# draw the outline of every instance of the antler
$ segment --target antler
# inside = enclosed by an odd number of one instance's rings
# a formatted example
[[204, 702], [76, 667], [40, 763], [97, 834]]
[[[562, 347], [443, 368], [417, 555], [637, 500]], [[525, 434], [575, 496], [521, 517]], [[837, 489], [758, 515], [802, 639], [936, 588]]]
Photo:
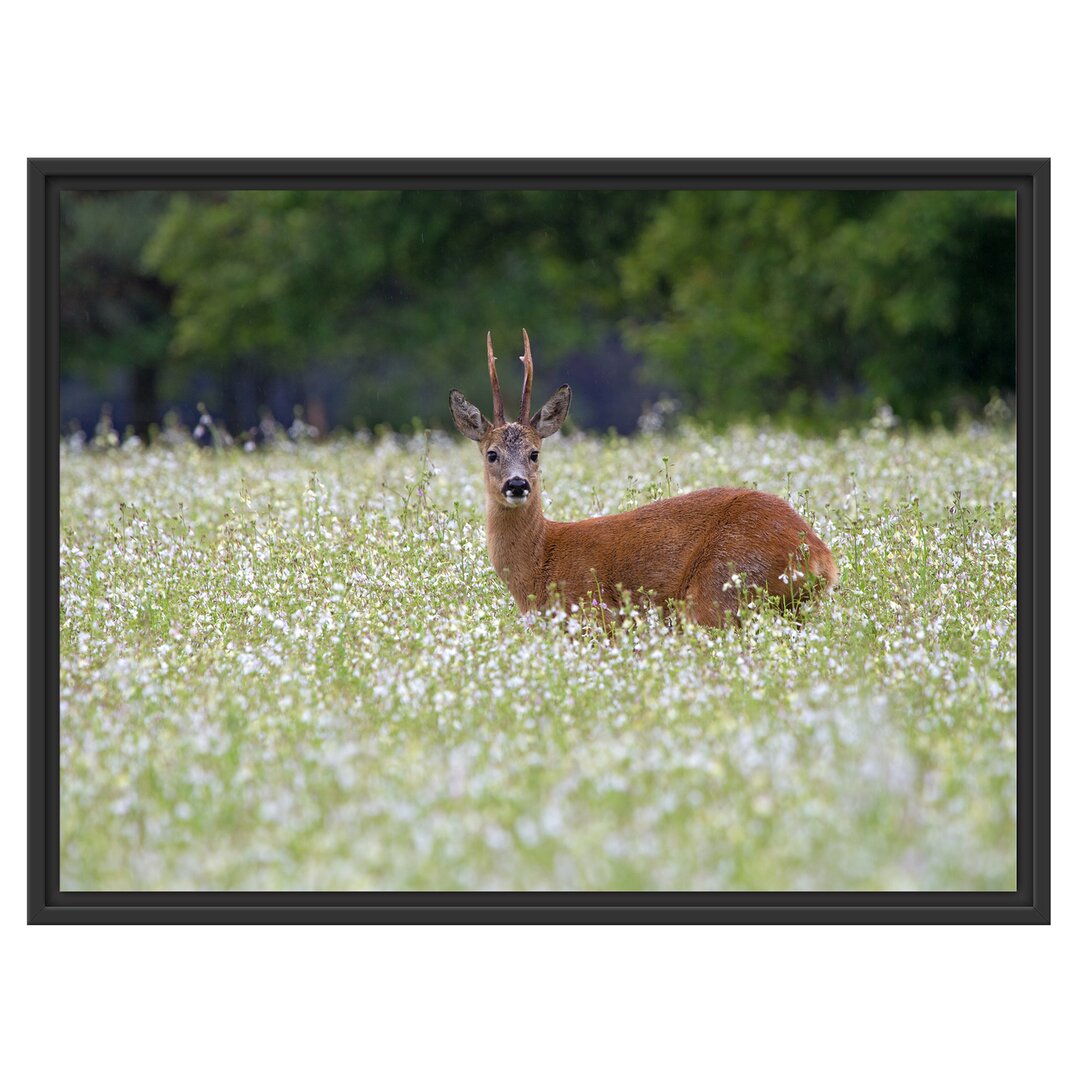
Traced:
[[533, 374], [533, 364], [529, 339], [526, 331], [523, 327], [524, 354], [521, 358], [525, 371], [523, 388], [518, 423], [523, 424], [528, 424]]
[[503, 401], [497, 376], [493, 351], [491, 332], [487, 333], [487, 348], [489, 373], [493, 395], [493, 422], [496, 427], [505, 424]]

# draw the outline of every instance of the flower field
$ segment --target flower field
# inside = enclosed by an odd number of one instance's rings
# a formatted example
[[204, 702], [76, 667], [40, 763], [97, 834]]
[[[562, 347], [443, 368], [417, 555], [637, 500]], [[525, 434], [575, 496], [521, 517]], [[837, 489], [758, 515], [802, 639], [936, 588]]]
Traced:
[[841, 580], [801, 621], [755, 606], [736, 627], [708, 631], [629, 612], [611, 637], [577, 616], [524, 620], [487, 561], [480, 464], [474, 444], [441, 433], [215, 450], [184, 442], [95, 450], [65, 445], [61, 457], [61, 887], [66, 890], [910, 890], [1015, 888], [1016, 530], [1015, 433], [995, 423], [906, 435], [883, 420], [864, 430], [825, 440], [773, 430], [647, 432], [634, 437], [556, 436], [545, 445], [545, 512], [560, 521], [615, 511], [698, 487], [746, 484], [787, 496], [835, 552]]

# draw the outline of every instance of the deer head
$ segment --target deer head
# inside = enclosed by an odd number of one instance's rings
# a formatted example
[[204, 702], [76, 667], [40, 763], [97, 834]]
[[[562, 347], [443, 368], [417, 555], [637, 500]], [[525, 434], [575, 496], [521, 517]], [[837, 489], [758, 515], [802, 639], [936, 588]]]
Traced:
[[478, 444], [486, 466], [486, 486], [489, 504], [515, 508], [524, 506], [538, 489], [539, 459], [542, 440], [553, 434], [562, 426], [569, 412], [571, 393], [568, 385], [561, 386], [538, 412], [529, 417], [533, 370], [530, 342], [527, 333], [523, 330], [524, 354], [521, 358], [524, 368], [524, 380], [518, 418], [510, 423], [506, 421], [490, 331], [487, 336], [488, 367], [493, 397], [493, 419], [489, 420], [455, 388], [450, 394], [450, 407], [455, 425], [461, 433]]

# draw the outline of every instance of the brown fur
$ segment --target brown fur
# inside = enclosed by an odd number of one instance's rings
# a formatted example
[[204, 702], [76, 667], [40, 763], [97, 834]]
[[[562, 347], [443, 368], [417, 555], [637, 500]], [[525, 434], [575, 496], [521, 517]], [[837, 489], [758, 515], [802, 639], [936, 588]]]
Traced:
[[[626, 512], [573, 522], [546, 520], [541, 510], [538, 460], [542, 439], [560, 427], [569, 410], [570, 389], [563, 386], [529, 422], [491, 424], [455, 390], [451, 395], [451, 409], [460, 432], [477, 441], [485, 464], [488, 549], [494, 568], [506, 582], [521, 611], [545, 607], [556, 593], [563, 604], [620, 606], [624, 592], [666, 609], [670, 603], [684, 604], [687, 616], [700, 624], [717, 625], [734, 615], [746, 590], [762, 590], [794, 606], [816, 588], [831, 588], [837, 580], [837, 570], [829, 549], [795, 510], [777, 496], [750, 489], [714, 488], [662, 500]], [[504, 491], [510, 478], [528, 483], [530, 495], [519, 505], [509, 505]], [[526, 384], [521, 415], [527, 416], [532, 363], [526, 338]]]
[[624, 591], [665, 608], [669, 601], [685, 602], [687, 617], [707, 625], [717, 625], [737, 610], [745, 589], [764, 588], [768, 593], [794, 603], [805, 596], [814, 585], [832, 587], [838, 578], [830, 550], [788, 504], [774, 495], [747, 489], [713, 488], [652, 503], [631, 511], [574, 522], [550, 521], [543, 517], [538, 499], [516, 509], [489, 503], [487, 518], [489, 555], [522, 611], [543, 605], [554, 588], [564, 603], [597, 601], [618, 608]]

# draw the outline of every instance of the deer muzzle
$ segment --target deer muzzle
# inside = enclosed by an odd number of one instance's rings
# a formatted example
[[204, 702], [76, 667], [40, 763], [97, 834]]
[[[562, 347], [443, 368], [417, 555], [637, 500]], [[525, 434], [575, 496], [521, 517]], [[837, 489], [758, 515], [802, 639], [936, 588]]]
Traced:
[[514, 506], [523, 504], [528, 498], [531, 491], [528, 481], [521, 477], [512, 477], [503, 484], [502, 493], [504, 498], [508, 505]]

